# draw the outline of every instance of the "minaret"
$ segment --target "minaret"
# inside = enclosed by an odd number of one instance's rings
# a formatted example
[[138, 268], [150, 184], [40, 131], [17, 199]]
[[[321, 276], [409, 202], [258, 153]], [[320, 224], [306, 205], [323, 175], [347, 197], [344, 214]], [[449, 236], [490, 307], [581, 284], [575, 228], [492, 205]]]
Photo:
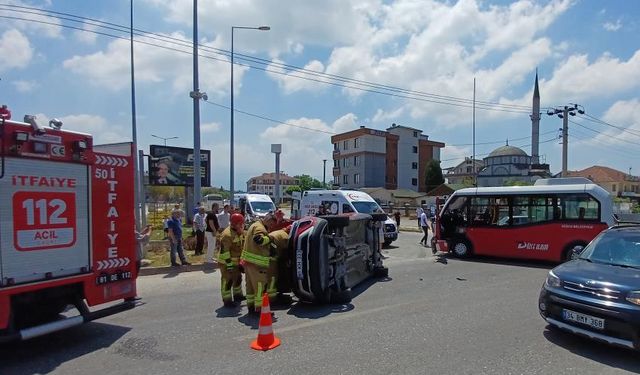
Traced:
[[540, 99], [538, 81], [538, 74], [536, 69], [535, 83], [533, 95], [532, 110], [531, 119], [532, 123], [531, 154], [531, 164], [539, 164], [539, 134], [540, 112]]

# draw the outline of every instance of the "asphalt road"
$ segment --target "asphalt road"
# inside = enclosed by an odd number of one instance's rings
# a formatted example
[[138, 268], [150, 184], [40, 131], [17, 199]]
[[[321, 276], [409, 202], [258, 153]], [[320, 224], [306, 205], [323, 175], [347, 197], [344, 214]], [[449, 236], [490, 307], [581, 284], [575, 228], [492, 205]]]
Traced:
[[274, 332], [283, 341], [281, 346], [269, 352], [255, 352], [248, 345], [257, 336], [258, 319], [247, 317], [245, 308], [236, 311], [222, 308], [219, 293], [219, 272], [195, 272], [148, 276], [139, 279], [139, 289], [144, 303], [135, 309], [66, 331], [0, 349], [0, 375], [40, 374], [245, 374], [604, 374], [640, 372], [640, 360], [637, 353], [592, 342], [563, 332], [549, 331], [537, 311], [537, 298], [540, 287], [551, 265], [507, 262], [490, 259], [459, 260], [447, 257], [433, 257], [429, 248], [418, 246], [419, 233], [401, 233], [401, 238], [387, 250], [385, 263], [390, 269], [390, 279], [367, 283], [356, 289], [352, 304], [321, 307], [293, 304], [291, 308], [275, 310]]

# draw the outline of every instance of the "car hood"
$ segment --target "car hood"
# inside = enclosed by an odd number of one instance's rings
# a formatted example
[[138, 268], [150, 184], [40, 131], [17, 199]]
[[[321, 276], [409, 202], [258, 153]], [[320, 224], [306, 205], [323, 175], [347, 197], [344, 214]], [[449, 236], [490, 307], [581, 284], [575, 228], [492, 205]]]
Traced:
[[574, 260], [563, 264], [553, 269], [553, 273], [563, 281], [568, 281], [592, 285], [614, 286], [620, 290], [640, 290], [640, 269], [619, 267], [606, 264], [592, 263], [582, 260]]

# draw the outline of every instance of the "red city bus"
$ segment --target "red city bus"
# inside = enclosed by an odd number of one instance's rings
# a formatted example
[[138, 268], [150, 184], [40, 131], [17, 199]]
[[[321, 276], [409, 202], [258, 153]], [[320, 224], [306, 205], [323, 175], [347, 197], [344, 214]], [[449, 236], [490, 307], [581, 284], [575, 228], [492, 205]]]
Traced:
[[599, 233], [614, 223], [611, 198], [607, 191], [585, 178], [540, 179], [532, 186], [466, 188], [456, 191], [449, 197], [437, 218], [436, 232], [432, 244], [438, 251], [451, 252], [458, 257], [465, 257], [472, 254], [503, 257], [552, 261], [563, 261], [570, 258], [573, 247], [586, 245]]

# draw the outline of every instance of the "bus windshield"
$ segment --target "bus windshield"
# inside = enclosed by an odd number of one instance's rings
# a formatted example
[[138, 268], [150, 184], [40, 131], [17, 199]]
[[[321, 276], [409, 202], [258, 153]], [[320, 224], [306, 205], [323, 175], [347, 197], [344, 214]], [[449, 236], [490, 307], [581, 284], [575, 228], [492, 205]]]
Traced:
[[351, 202], [358, 213], [370, 214], [373, 213], [381, 213], [383, 212], [379, 205], [375, 202], [367, 201], [361, 201], [357, 202], [353, 201], [355, 202]]

